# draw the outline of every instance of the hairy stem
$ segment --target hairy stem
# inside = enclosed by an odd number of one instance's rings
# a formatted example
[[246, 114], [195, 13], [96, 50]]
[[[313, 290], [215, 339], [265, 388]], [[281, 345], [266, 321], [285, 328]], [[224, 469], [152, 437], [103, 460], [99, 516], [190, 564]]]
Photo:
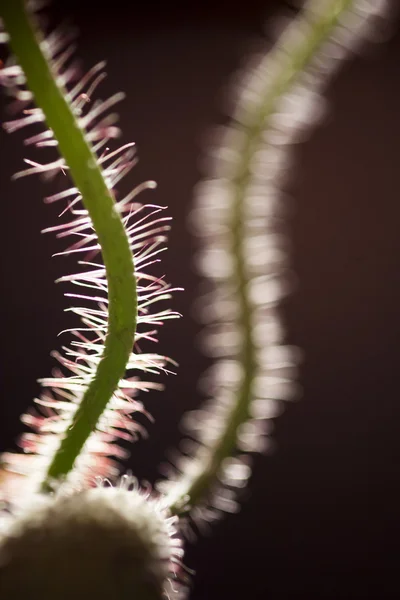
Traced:
[[[223, 432], [209, 449], [208, 457], [202, 460], [202, 468], [191, 476], [185, 477], [172, 487], [168, 495], [169, 505], [173, 514], [181, 514], [203, 500], [215, 479], [224, 460], [235, 451], [238, 427], [250, 418], [250, 408], [252, 397], [252, 388], [257, 366], [255, 345], [252, 332], [252, 309], [247, 290], [248, 278], [245, 264], [243, 242], [245, 236], [243, 230], [245, 224], [244, 203], [252, 179], [251, 168], [252, 161], [261, 143], [261, 137], [268, 130], [269, 120], [276, 112], [280, 99], [290, 88], [304, 71], [338, 22], [341, 15], [352, 6], [353, 0], [332, 0], [316, 18], [306, 7], [304, 18], [310, 27], [306, 36], [299, 36], [298, 41], [293, 43], [291, 26], [280, 40], [280, 46], [287, 50], [286, 62], [283, 68], [278, 69], [274, 81], [269, 80], [266, 89], [259, 94], [259, 101], [255, 107], [240, 124], [235, 123], [239, 130], [245, 134], [245, 143], [241, 153], [241, 159], [235, 174], [230, 179], [235, 191], [232, 206], [233, 211], [230, 225], [231, 235], [231, 252], [234, 262], [234, 285], [238, 295], [239, 315], [238, 325], [243, 334], [243, 340], [239, 355], [239, 359], [243, 368], [243, 378], [237, 393], [237, 398]], [[274, 63], [274, 50], [263, 60]]]
[[24, 0], [13, 0], [1, 2], [0, 13], [10, 37], [10, 44], [25, 74], [28, 87], [32, 92], [38, 106], [42, 109], [48, 126], [52, 129], [61, 154], [65, 160], [74, 183], [81, 193], [84, 206], [88, 211], [97, 235], [106, 271], [108, 286], [108, 330], [103, 355], [93, 379], [85, 391], [77, 412], [49, 467], [43, 488], [48, 487], [50, 481], [65, 476], [73, 467], [75, 461], [122, 378], [133, 346], [136, 327], [137, 299], [133, 260], [123, 223], [115, 207], [113, 196], [106, 184], [94, 153], [86, 140], [64, 95], [64, 91], [57, 83], [40, 45], [39, 33], [35, 31], [24, 8]]

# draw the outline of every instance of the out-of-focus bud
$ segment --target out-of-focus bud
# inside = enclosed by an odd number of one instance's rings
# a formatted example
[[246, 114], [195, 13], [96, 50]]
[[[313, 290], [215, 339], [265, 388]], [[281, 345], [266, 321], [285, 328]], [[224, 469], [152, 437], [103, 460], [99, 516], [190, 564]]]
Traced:
[[175, 518], [171, 518], [159, 502], [136, 489], [100, 487], [56, 498], [38, 497], [33, 507], [15, 520], [0, 542], [0, 595], [3, 600], [18, 600], [24, 598], [47, 600], [87, 600], [92, 598], [98, 600], [160, 600], [167, 591], [170, 597], [169, 580], [172, 565], [182, 554], [180, 539], [176, 537]]

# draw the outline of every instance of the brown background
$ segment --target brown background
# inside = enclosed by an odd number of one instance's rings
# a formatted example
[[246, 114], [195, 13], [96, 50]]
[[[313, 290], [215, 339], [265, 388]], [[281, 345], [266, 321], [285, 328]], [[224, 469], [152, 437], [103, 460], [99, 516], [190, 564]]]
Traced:
[[[400, 159], [399, 150], [400, 128], [400, 36], [397, 32], [390, 41], [348, 64], [328, 90], [329, 114], [307, 143], [297, 147], [289, 192], [293, 212], [289, 225], [292, 242], [292, 264], [299, 286], [282, 308], [289, 342], [300, 346], [306, 354], [300, 377], [304, 395], [275, 422], [276, 453], [257, 459], [248, 497], [239, 516], [231, 516], [214, 528], [213, 538], [203, 538], [189, 551], [186, 564], [197, 569], [192, 599], [215, 600], [229, 598], [326, 600], [399, 597], [398, 554], [399, 473], [400, 272]], [[109, 76], [102, 88], [102, 96], [123, 88], [128, 98], [119, 108], [125, 141], [135, 140], [141, 160], [125, 187], [153, 177], [160, 186], [147, 200], [169, 205], [173, 227], [163, 269], [172, 283], [186, 287], [172, 303], [185, 317], [164, 327], [160, 335], [160, 352], [168, 353], [180, 363], [177, 377], [168, 377], [166, 392], [144, 398], [157, 423], [149, 427], [150, 439], [133, 446], [130, 466], [137, 477], [155, 481], [158, 464], [179, 439], [177, 423], [183, 411], [200, 403], [196, 381], [208, 362], [197, 348], [195, 338], [199, 328], [190, 310], [198, 282], [191, 261], [195, 245], [185, 226], [195, 184], [201, 174], [202, 139], [211, 126], [225, 121], [222, 90], [245, 56], [270, 40], [264, 25], [287, 9], [285, 2], [207, 3], [126, 3], [116, 0], [104, 6], [89, 0], [54, 3], [51, 14], [54, 19], [69, 15], [80, 31], [79, 54], [87, 67], [106, 57]], [[49, 374], [54, 363], [48, 353], [62, 341], [55, 336], [73, 321], [61, 311], [69, 303], [53, 280], [73, 268], [73, 260], [49, 257], [63, 246], [39, 230], [54, 223], [57, 209], [43, 205], [40, 198], [55, 188], [34, 179], [10, 183], [10, 175], [21, 167], [23, 156], [39, 156], [21, 148], [22, 135], [7, 136], [1, 131], [1, 251], [0, 424], [0, 449], [10, 449], [21, 428], [19, 416], [39, 390], [36, 379]]]

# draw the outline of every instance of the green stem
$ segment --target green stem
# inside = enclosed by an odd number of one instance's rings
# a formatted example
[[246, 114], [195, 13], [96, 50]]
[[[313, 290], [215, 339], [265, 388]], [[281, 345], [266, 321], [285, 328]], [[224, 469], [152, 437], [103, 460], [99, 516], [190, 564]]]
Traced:
[[[207, 458], [203, 458], [202, 469], [193, 476], [187, 478], [183, 474], [184, 486], [181, 480], [171, 490], [168, 497], [171, 513], [181, 515], [186, 509], [186, 505], [191, 508], [203, 500], [216, 477], [224, 459], [232, 455], [236, 446], [238, 427], [250, 418], [250, 409], [252, 398], [252, 386], [257, 367], [256, 352], [252, 334], [252, 310], [247, 293], [248, 278], [245, 267], [243, 246], [245, 219], [243, 212], [244, 203], [249, 185], [252, 177], [250, 169], [254, 155], [262, 143], [261, 139], [268, 127], [268, 121], [275, 113], [281, 97], [286, 93], [308, 66], [318, 50], [336, 25], [343, 12], [351, 7], [353, 0], [333, 0], [328, 8], [316, 20], [306, 8], [299, 20], [304, 20], [311, 26], [308, 34], [304, 39], [301, 35], [296, 43], [292, 42], [292, 25], [279, 41], [279, 49], [268, 54], [264, 61], [273, 63], [275, 52], [282, 52], [282, 46], [287, 50], [286, 61], [283, 68], [279, 70], [274, 81], [269, 80], [266, 89], [260, 93], [258, 105], [238, 127], [245, 133], [246, 141], [241, 151], [241, 160], [236, 173], [231, 179], [235, 192], [233, 203], [233, 215], [230, 227], [232, 234], [231, 254], [234, 260], [234, 281], [237, 291], [240, 317], [237, 324], [243, 333], [243, 342], [239, 357], [244, 373], [235, 404], [222, 434], [210, 448]], [[301, 23], [295, 23], [295, 28]]]
[[73, 467], [76, 459], [97, 423], [125, 371], [129, 356], [133, 346], [136, 326], [137, 300], [133, 261], [128, 239], [121, 219], [115, 207], [113, 196], [106, 184], [94, 153], [85, 138], [65, 97], [63, 89], [58, 86], [51, 68], [39, 46], [39, 34], [34, 29], [24, 8], [23, 0], [1, 1], [0, 12], [10, 39], [10, 44], [26, 76], [28, 88], [32, 91], [37, 105], [42, 109], [48, 126], [52, 129], [61, 154], [65, 160], [74, 183], [81, 193], [83, 203], [89, 214], [98, 238], [105, 267], [108, 286], [108, 304], [109, 308], [108, 331], [103, 355], [93, 379], [86, 390], [75, 416], [50, 465], [43, 487], [47, 488], [50, 481], [66, 475]]

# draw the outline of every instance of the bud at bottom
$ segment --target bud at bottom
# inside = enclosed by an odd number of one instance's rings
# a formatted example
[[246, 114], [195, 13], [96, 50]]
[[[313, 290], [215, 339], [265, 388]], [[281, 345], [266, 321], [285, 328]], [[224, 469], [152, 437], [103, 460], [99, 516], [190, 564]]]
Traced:
[[39, 507], [27, 512], [15, 521], [0, 541], [0, 596], [2, 600], [92, 600], [157, 600], [163, 597], [170, 576], [171, 563], [182, 556], [181, 541], [177, 538], [173, 519], [169, 518], [159, 502], [136, 490], [107, 487], [99, 487], [57, 498], [44, 498]]

